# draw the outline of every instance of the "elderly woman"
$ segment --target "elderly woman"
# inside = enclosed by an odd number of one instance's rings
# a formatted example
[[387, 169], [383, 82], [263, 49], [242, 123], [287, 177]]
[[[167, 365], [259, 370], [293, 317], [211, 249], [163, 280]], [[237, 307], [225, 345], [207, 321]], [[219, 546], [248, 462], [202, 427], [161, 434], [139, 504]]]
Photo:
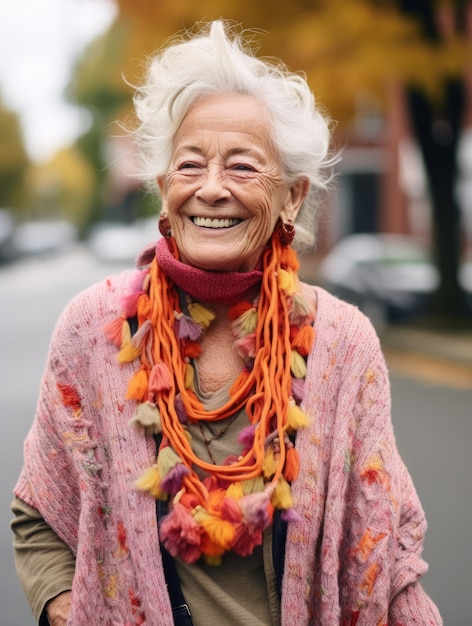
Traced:
[[379, 343], [368, 320], [356, 309], [318, 288], [299, 283], [292, 240], [313, 234], [317, 199], [328, 178], [329, 129], [303, 77], [256, 58], [222, 22], [215, 22], [194, 36], [173, 44], [151, 60], [147, 80], [135, 98], [144, 179], [156, 183], [162, 198], [159, 241], [141, 254], [137, 270], [109, 278], [76, 297], [63, 314], [54, 333], [35, 420], [26, 441], [24, 467], [15, 489], [13, 528], [18, 571], [33, 610], [41, 623], [82, 625], [261, 624], [440, 624], [440, 616], [418, 581], [427, 568], [421, 557], [425, 520], [412, 483], [395, 446], [390, 417], [389, 382]]

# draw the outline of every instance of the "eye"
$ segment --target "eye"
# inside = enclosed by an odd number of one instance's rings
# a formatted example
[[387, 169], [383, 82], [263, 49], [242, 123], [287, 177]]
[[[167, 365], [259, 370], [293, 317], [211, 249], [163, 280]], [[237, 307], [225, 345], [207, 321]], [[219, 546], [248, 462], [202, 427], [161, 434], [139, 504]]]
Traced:
[[238, 171], [255, 171], [255, 169], [251, 166], [247, 164], [237, 164], [233, 166], [232, 169]]
[[199, 167], [199, 165], [193, 162], [185, 162], [180, 165], [179, 166], [178, 170], [195, 168]]

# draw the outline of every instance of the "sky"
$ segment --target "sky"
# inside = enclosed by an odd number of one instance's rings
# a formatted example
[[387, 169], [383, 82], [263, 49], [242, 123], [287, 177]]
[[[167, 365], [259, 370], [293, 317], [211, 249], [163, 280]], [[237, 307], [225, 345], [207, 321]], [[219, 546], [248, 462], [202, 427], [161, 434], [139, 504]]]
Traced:
[[63, 92], [68, 82], [74, 61], [82, 52], [88, 43], [107, 29], [117, 11], [112, 0], [0, 0], [0, 94], [3, 104], [19, 114], [28, 155], [35, 161], [45, 161], [59, 149], [70, 144], [86, 126], [86, 113], [70, 106], [64, 101]]

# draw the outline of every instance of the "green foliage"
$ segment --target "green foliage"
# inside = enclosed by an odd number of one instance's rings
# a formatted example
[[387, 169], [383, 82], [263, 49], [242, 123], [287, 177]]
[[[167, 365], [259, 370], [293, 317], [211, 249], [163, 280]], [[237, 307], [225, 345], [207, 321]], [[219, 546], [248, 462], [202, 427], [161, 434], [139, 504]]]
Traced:
[[16, 209], [23, 209], [28, 199], [26, 187], [23, 183], [29, 164], [29, 160], [24, 145], [18, 115], [5, 107], [0, 102], [0, 206]]

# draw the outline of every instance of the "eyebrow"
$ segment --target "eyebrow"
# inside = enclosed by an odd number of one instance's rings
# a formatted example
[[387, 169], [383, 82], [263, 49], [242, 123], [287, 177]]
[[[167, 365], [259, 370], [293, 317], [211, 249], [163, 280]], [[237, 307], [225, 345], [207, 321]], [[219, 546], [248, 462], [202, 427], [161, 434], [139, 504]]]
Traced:
[[[236, 147], [230, 149], [227, 154], [227, 158], [228, 157], [240, 155], [246, 155], [253, 156], [259, 160], [264, 161], [262, 154], [258, 150], [251, 147]], [[182, 152], [187, 151], [192, 152], [199, 155], [203, 154], [203, 150], [197, 146], [196, 146], [190, 144], [181, 146], [175, 151], [175, 154], [178, 155]]]

